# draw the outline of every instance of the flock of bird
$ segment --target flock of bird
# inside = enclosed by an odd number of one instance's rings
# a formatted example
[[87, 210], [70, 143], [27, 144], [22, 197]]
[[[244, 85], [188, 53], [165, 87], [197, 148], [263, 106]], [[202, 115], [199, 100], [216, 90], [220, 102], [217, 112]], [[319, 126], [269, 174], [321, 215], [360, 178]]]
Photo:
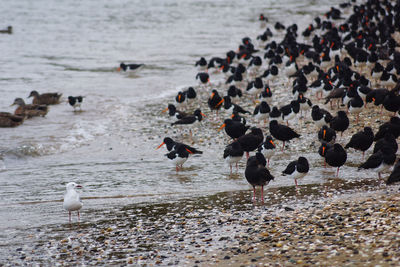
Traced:
[[[263, 201], [263, 187], [275, 178], [268, 169], [271, 156], [280, 155], [276, 151], [276, 139], [282, 142], [281, 152], [287, 148], [286, 143], [302, 136], [296, 132], [296, 127], [310, 115], [318, 133], [318, 139], [321, 143], [318, 152], [329, 166], [336, 167], [338, 176], [340, 167], [346, 163], [350, 148], [362, 152], [363, 162], [357, 169], [374, 169], [381, 179], [381, 173], [390, 169], [396, 163], [397, 139], [400, 134], [400, 102], [398, 76], [400, 72], [400, 53], [395, 49], [400, 46], [396, 40], [400, 27], [400, 2], [369, 0], [362, 3], [351, 1], [332, 8], [323, 16], [317, 17], [299, 36], [297, 24], [286, 26], [276, 21], [273, 31], [268, 26], [268, 18], [261, 13], [259, 19], [263, 32], [254, 40], [245, 36], [237, 50], [228, 51], [224, 57], [213, 57], [208, 60], [202, 57], [195, 64], [199, 71], [196, 77], [200, 84], [177, 93], [174, 104], [169, 104], [165, 110], [173, 120], [170, 126], [189, 125], [190, 139], [193, 143], [191, 126], [196, 123], [203, 127], [204, 114], [201, 110], [201, 95], [207, 95], [207, 105], [212, 113], [219, 119], [218, 111], [226, 116], [219, 130], [223, 129], [233, 142], [226, 145], [223, 156], [232, 169], [246, 153], [247, 162], [244, 175], [253, 188], [253, 201], [256, 201], [256, 186], [261, 186], [261, 201]], [[191, 154], [203, 154], [197, 149], [166, 136], [159, 148], [165, 144], [168, 152], [165, 156], [174, 163], [178, 172]], [[289, 163], [282, 174], [292, 177], [297, 189], [298, 181], [309, 172], [310, 165], [306, 157], [302, 156]], [[371, 127], [372, 121], [359, 122], [359, 114], [363, 111], [373, 114], [382, 114], [383, 109], [393, 115], [389, 121], [377, 126], [375, 135]], [[363, 128], [352, 136], [349, 142], [343, 147], [338, 141], [348, 129], [356, 129], [359, 125]], [[398, 161], [385, 183], [389, 184], [400, 181], [400, 161]], [[375, 142], [373, 152], [364, 162], [364, 154]], [[223, 85], [218, 86], [210, 81], [222, 76]], [[315, 130], [311, 123], [307, 123], [307, 129], [311, 135]], [[281, 105], [285, 95], [292, 95], [292, 99]], [[248, 125], [246, 119], [254, 121], [259, 127]], [[355, 122], [350, 122], [349, 115], [355, 118]], [[337, 107], [336, 114], [330, 114]], [[365, 122], [371, 126], [360, 125]]]
[[[21, 125], [25, 119], [29, 119], [33, 117], [41, 116], [42, 117], [46, 116], [49, 111], [49, 105], [59, 104], [62, 94], [56, 93], [48, 93], [40, 94], [34, 90], [29, 94], [28, 98], [32, 97], [33, 99], [31, 104], [26, 104], [22, 98], [16, 98], [12, 104], [12, 106], [16, 105], [17, 107], [13, 113], [5, 112], [0, 112], [0, 127], [15, 127]], [[81, 112], [81, 105], [83, 100], [83, 96], [69, 96], [67, 102], [73, 107], [75, 112], [78, 107]]]

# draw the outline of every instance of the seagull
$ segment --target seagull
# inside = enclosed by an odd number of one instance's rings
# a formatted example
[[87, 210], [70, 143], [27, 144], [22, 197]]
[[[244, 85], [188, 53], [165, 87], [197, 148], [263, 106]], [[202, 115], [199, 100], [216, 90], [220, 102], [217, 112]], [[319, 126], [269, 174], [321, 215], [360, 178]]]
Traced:
[[79, 195], [75, 188], [82, 188], [82, 186], [73, 182], [69, 182], [66, 186], [66, 192], [64, 196], [64, 199], [63, 206], [69, 213], [69, 222], [71, 222], [71, 212], [73, 211], [77, 211], [78, 217], [78, 222], [80, 219], [80, 215], [79, 211], [82, 207], [82, 203]]

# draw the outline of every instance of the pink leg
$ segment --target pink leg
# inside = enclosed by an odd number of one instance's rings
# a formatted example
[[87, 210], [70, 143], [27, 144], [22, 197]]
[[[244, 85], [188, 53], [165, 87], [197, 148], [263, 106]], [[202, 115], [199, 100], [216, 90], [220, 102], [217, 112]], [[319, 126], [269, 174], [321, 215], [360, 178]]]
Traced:
[[78, 215], [78, 221], [80, 221], [80, 214], [79, 210], [77, 211]]
[[298, 187], [297, 178], [296, 180], [295, 178], [295, 182], [296, 190]]
[[232, 165], [230, 163], [230, 174], [232, 174]]
[[261, 202], [264, 203], [263, 189], [263, 184], [261, 187]]
[[324, 158], [324, 168], [326, 168], [326, 160]]
[[249, 158], [249, 152], [246, 151], [246, 157], [248, 161]]
[[256, 200], [256, 190], [254, 185], [253, 187], [253, 202], [257, 201]]
[[238, 163], [236, 161], [236, 172], [238, 172]]
[[71, 211], [69, 211], [69, 222], [71, 222]]
[[285, 141], [283, 141], [283, 143], [281, 151], [282, 153], [285, 145]]
[[179, 168], [177, 164], [176, 167], [176, 172], [179, 172]]
[[269, 168], [269, 163], [270, 159], [268, 157], [267, 162], [267, 168]]
[[339, 168], [338, 166], [337, 170], [336, 177], [338, 177], [339, 171], [340, 166]]

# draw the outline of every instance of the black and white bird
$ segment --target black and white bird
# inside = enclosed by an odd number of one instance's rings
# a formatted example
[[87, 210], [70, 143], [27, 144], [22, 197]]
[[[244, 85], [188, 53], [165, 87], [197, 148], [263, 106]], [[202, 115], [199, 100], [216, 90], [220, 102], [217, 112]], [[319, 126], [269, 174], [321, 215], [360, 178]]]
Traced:
[[78, 107], [80, 111], [82, 110], [81, 107], [81, 105], [83, 101], [84, 96], [68, 96], [68, 102], [74, 109], [75, 112]]
[[282, 173], [294, 179], [296, 188], [298, 188], [298, 182], [297, 180], [302, 178], [308, 173], [309, 169], [309, 165], [308, 160], [304, 157], [300, 156], [297, 160], [290, 162], [286, 168]]
[[330, 125], [329, 124], [333, 117], [332, 116], [328, 111], [319, 107], [318, 105], [314, 105], [312, 108], [311, 115], [312, 119], [319, 130], [322, 126], [326, 125]]
[[83, 205], [81, 201], [80, 197], [78, 193], [75, 189], [78, 188], [82, 188], [82, 186], [73, 182], [69, 182], [66, 186], [66, 192], [64, 196], [63, 206], [69, 213], [69, 222], [71, 222], [71, 217], [72, 211], [77, 211], [78, 218], [78, 222], [80, 219], [80, 209], [81, 209]]
[[400, 161], [398, 161], [395, 165], [392, 172], [391, 173], [389, 177], [386, 182], [387, 185], [389, 185], [400, 182]]
[[184, 147], [186, 146], [179, 144], [175, 146], [174, 149], [168, 153], [164, 155], [175, 165], [176, 169], [177, 172], [181, 170], [183, 166], [183, 165], [187, 160], [189, 156], [189, 150]]
[[378, 174], [379, 179], [381, 179], [381, 173], [389, 169], [395, 162], [396, 158], [396, 154], [395, 154], [393, 149], [387, 146], [385, 146], [380, 150], [370, 156], [367, 160], [367, 161], [360, 165], [358, 169], [374, 169]]
[[271, 135], [276, 139], [283, 141], [282, 148], [281, 150], [282, 152], [285, 146], [285, 142], [289, 141], [295, 138], [299, 138], [301, 136], [289, 127], [285, 125], [280, 124], [275, 120], [271, 121], [270, 120], [269, 128]]
[[239, 142], [235, 141], [234, 142], [226, 146], [226, 147], [224, 150], [224, 152], [223, 157], [230, 167], [230, 174], [232, 174], [232, 165], [235, 164], [236, 164], [236, 172], [238, 169], [238, 162], [242, 159], [244, 152]]
[[271, 136], [269, 135], [267, 136], [266, 136], [265, 140], [258, 148], [258, 152], [260, 152], [263, 154], [267, 161], [267, 167], [269, 167], [269, 163], [271, 158], [275, 153], [276, 146], [275, 145]]
[[269, 117], [270, 108], [267, 102], [266, 101], [262, 101], [261, 103], [256, 106], [254, 110], [253, 115], [257, 121], [262, 121], [265, 123], [266, 123]]
[[122, 70], [123, 72], [132, 73], [137, 71], [141, 69], [144, 65], [145, 64], [126, 64], [123, 62], [122, 62], [117, 70], [117, 71], [121, 71]]
[[337, 132], [341, 132], [341, 136], [342, 136], [344, 131], [349, 128], [349, 120], [347, 116], [345, 111], [338, 111], [336, 116], [331, 119], [330, 123], [330, 127], [333, 129]]
[[336, 134], [335, 130], [334, 130], [326, 125], [324, 125], [318, 132], [318, 139], [321, 143], [323, 141], [329, 143], [333, 142], [334, 143], [336, 139]]

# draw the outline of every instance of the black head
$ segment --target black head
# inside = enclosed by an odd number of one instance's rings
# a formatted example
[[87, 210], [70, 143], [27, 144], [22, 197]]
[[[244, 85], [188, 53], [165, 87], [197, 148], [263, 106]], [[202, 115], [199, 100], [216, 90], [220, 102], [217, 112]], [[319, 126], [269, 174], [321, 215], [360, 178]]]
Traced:
[[165, 137], [163, 141], [167, 146], [170, 145], [174, 144], [175, 143], [172, 138], [168, 137]]

